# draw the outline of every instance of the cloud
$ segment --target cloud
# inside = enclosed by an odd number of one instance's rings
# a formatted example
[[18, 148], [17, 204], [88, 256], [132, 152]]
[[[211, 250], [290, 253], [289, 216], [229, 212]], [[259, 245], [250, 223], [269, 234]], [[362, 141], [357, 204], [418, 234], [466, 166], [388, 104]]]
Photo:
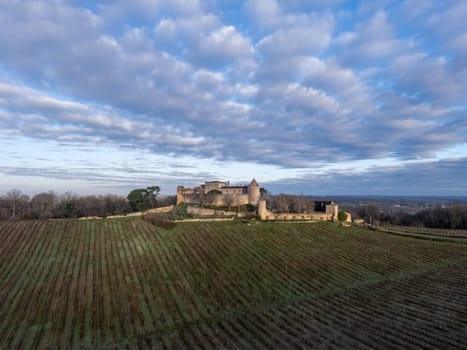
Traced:
[[397, 38], [392, 24], [389, 20], [385, 11], [378, 11], [368, 20], [357, 24], [354, 31], [344, 32], [339, 34], [334, 42], [339, 48], [339, 61], [345, 64], [363, 66], [375, 61], [386, 60], [404, 49], [404, 43], [402, 39]]
[[76, 1], [13, 1], [0, 3], [0, 135], [5, 138], [15, 134], [38, 140], [53, 140], [57, 142], [105, 144], [177, 157], [188, 154], [200, 159], [245, 162], [288, 168], [308, 169], [312, 164], [393, 157], [404, 163], [407, 159], [432, 160], [442, 151], [465, 143], [467, 132], [465, 94], [467, 90], [467, 41], [464, 21], [459, 20], [467, 9], [463, 1], [427, 2], [419, 6], [414, 1], [367, 3], [355, 7], [344, 1], [312, 2], [245, 1], [244, 6], [231, 2], [193, 0], [189, 1], [141, 0], [134, 1], [98, 2], [89, 5]]
[[174, 16], [183, 16], [197, 14], [201, 13], [203, 9], [203, 5], [201, 1], [197, 0], [119, 0], [106, 3], [102, 2], [98, 3], [98, 11], [105, 20], [112, 23], [113, 22], [121, 21], [125, 22], [129, 20], [138, 23], [154, 20], [158, 18], [162, 15], [165, 16], [169, 15]]
[[192, 58], [191, 60], [199, 66], [214, 68], [222, 67], [226, 65], [234, 63], [241, 60], [250, 58], [253, 54], [254, 50], [248, 38], [243, 37], [233, 26], [223, 26], [209, 33], [208, 36], [198, 42], [197, 47], [187, 56]]
[[464, 1], [457, 0], [453, 1], [449, 1], [442, 4], [438, 11], [431, 13], [428, 17], [427, 24], [442, 35], [455, 35], [462, 34], [465, 30], [465, 25], [464, 20], [467, 13], [467, 5]]
[[396, 166], [383, 166], [371, 168], [367, 171], [355, 173], [353, 169], [341, 171], [333, 170], [316, 174], [305, 175], [301, 178], [283, 179], [277, 182], [271, 182], [263, 185], [275, 194], [282, 188], [286, 188], [290, 191], [312, 195], [336, 195], [340, 194], [355, 195], [367, 194], [380, 195], [424, 196], [437, 195], [449, 195], [454, 196], [465, 195], [467, 188], [463, 180], [467, 175], [467, 158], [460, 159], [448, 159], [440, 161], [412, 163]]
[[154, 29], [157, 44], [161, 45], [161, 47], [175, 53], [191, 48], [204, 37], [209, 33], [221, 27], [222, 25], [218, 18], [212, 14], [201, 14], [197, 16], [188, 16], [169, 18], [162, 18], [156, 25]]
[[436, 39], [446, 52], [445, 56], [451, 56], [453, 61], [452, 68], [458, 73], [464, 73], [467, 67], [466, 59], [465, 59], [467, 52], [466, 33], [465, 16], [467, 16], [467, 6], [465, 2], [461, 1], [453, 1], [446, 4], [441, 8], [429, 15], [426, 24], [429, 30], [436, 34], [432, 37]]
[[329, 15], [321, 16], [314, 14], [308, 15], [290, 15], [282, 19], [283, 25], [271, 34], [264, 37], [258, 42], [257, 46], [259, 53], [264, 61], [284, 59], [302, 55], [302, 56], [320, 53], [329, 45], [334, 22], [333, 17]]
[[280, 20], [282, 10], [276, 0], [247, 0], [244, 6], [245, 7], [245, 11], [252, 21], [259, 24], [260, 27], [264, 29], [274, 27]]
[[405, 0], [400, 7], [400, 11], [402, 15], [407, 16], [412, 19], [420, 17], [429, 13], [432, 9], [434, 5], [434, 0], [427, 0], [422, 2], [415, 0]]
[[443, 57], [431, 57], [421, 53], [415, 53], [400, 56], [395, 59], [390, 70], [393, 74], [393, 78], [397, 84], [398, 88], [420, 100], [443, 105], [451, 104], [461, 100], [467, 86], [465, 82], [466, 73], [453, 74], [449, 66]]
[[[191, 186], [204, 182], [206, 178], [215, 178], [214, 174], [207, 172], [194, 173], [191, 171], [165, 172], [155, 167], [143, 167], [139, 163], [137, 171], [133, 168], [100, 167], [96, 166], [83, 166], [79, 168], [41, 166], [30, 167], [26, 166], [6, 166], [1, 168], [0, 171], [6, 182], [11, 178], [17, 180], [25, 177], [29, 181], [22, 187], [22, 191], [27, 193], [34, 194], [44, 191], [44, 188], [38, 187], [37, 183], [42, 184], [44, 178], [54, 182], [54, 191], [66, 192], [71, 190], [78, 191], [78, 195], [86, 195], [90, 194], [116, 192], [125, 196], [134, 188], [145, 187], [153, 183], [157, 177], [157, 185], [161, 187], [163, 194], [170, 195], [174, 194], [177, 186], [180, 185], [180, 178], [184, 178], [184, 183]], [[9, 186], [4, 183], [0, 187], [6, 192], [15, 186]], [[78, 178], [80, 183], [75, 183]]]
[[143, 120], [131, 120], [121, 111], [109, 109], [105, 110], [78, 103], [56, 99], [29, 88], [0, 82], [0, 125], [4, 126], [4, 130], [13, 129], [19, 134], [35, 138], [53, 139], [58, 141], [77, 142], [105, 142], [137, 144], [145, 148], [153, 147], [166, 148], [179, 148], [189, 146], [194, 146], [203, 142], [203, 137], [195, 138], [188, 132], [166, 125], [149, 124]]
[[244, 36], [232, 25], [227, 26], [223, 25], [217, 17], [211, 14], [188, 17], [181, 17], [173, 19], [162, 19], [156, 26], [154, 30], [157, 42], [164, 49], [176, 56], [180, 56], [195, 66], [214, 70], [223, 69], [227, 66], [232, 65], [240, 65], [251, 59], [254, 52], [250, 39]]

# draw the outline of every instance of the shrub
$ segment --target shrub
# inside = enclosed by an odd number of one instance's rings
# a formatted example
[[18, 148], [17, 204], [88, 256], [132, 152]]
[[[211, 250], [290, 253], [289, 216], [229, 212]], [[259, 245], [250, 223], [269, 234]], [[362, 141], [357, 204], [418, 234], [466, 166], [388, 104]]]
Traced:
[[150, 214], [146, 213], [142, 215], [142, 219], [152, 224], [157, 227], [160, 227], [164, 229], [171, 229], [175, 227], [176, 223], [169, 219], [166, 215], [156, 214]]
[[342, 222], [346, 221], [347, 217], [347, 213], [344, 211], [339, 211], [338, 214], [338, 219], [341, 223]]
[[172, 211], [170, 218], [175, 219], [179, 219], [193, 216], [187, 212], [187, 204], [185, 203], [181, 203], [183, 204], [176, 205]]

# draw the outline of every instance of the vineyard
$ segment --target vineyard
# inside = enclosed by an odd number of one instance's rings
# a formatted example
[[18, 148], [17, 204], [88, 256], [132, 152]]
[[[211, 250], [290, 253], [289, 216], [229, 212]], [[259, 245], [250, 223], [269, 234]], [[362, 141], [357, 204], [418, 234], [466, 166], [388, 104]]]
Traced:
[[0, 349], [83, 348], [171, 348], [190, 349], [301, 348], [322, 347], [339, 349], [344, 348], [430, 349], [467, 348], [467, 244], [428, 241], [397, 236], [355, 227], [344, 228], [332, 223], [301, 224], [245, 223], [240, 221], [213, 223], [183, 223], [170, 230], [158, 228], [138, 218], [107, 220], [0, 221]]
[[467, 230], [447, 229], [432, 228], [418, 227], [405, 226], [387, 225], [383, 225], [379, 229], [412, 234], [417, 234], [431, 236], [447, 237], [458, 238], [463, 238], [467, 240]]

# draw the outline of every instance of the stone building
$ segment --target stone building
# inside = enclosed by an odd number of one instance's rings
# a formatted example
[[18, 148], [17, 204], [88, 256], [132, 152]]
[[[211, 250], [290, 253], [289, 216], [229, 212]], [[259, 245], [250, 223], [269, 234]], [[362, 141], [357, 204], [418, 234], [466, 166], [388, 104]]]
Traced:
[[257, 206], [260, 198], [260, 187], [254, 178], [249, 185], [239, 186], [230, 186], [230, 182], [214, 181], [206, 182], [195, 188], [186, 188], [183, 186], [177, 186], [177, 204], [186, 203], [190, 203], [207, 204], [219, 206], [234, 206], [251, 204], [249, 205]]
[[[305, 213], [274, 213], [266, 208], [266, 201], [261, 198], [260, 187], [254, 178], [248, 185], [236, 186], [231, 186], [230, 182], [216, 181], [205, 182], [199, 186], [192, 188], [186, 188], [183, 186], [177, 186], [177, 204], [187, 203], [209, 205], [224, 207], [233, 207], [243, 205], [252, 205], [258, 208], [257, 214], [261, 220], [284, 221], [315, 221], [319, 220], [330, 221], [337, 221], [338, 217], [338, 205], [330, 201], [315, 201], [315, 206], [313, 211]], [[195, 214], [200, 215], [214, 215], [212, 214], [203, 214], [202, 208], [197, 210]]]

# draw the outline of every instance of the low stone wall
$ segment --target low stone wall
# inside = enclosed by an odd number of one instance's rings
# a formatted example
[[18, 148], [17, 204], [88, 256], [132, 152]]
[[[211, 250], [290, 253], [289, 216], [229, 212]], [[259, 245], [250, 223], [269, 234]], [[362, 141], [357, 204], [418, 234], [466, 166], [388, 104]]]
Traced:
[[198, 216], [235, 216], [238, 214], [235, 212], [231, 211], [217, 210], [208, 208], [204, 208], [192, 206], [187, 206], [187, 212], [190, 214]]
[[129, 217], [134, 217], [141, 216], [144, 214], [141, 212], [132, 212], [134, 213], [129, 213], [125, 215], [116, 215], [108, 216], [104, 219], [115, 219]]
[[79, 220], [92, 220], [99, 219], [103, 219], [102, 217], [96, 216], [88, 216], [84, 217], [80, 217]]
[[147, 213], [168, 213], [172, 211], [174, 209], [174, 205], [169, 205], [171, 206], [168, 206], [157, 208], [150, 209], [145, 212]]
[[125, 215], [118, 215], [108, 216], [105, 218], [110, 219], [114, 219], [128, 217], [132, 217], [141, 216], [145, 213], [155, 214], [158, 213], [169, 213], [174, 209], [174, 205], [169, 205], [171, 206], [168, 206], [157, 208], [150, 209], [145, 212], [137, 212], [129, 213]]
[[233, 221], [234, 219], [234, 217], [229, 217], [231, 218], [196, 218], [184, 219], [172, 220], [177, 223], [186, 222], [216, 222], [229, 221]]
[[326, 214], [322, 213], [312, 213], [314, 214], [308, 213], [274, 213], [270, 212], [260, 218], [263, 220], [271, 220], [292, 221], [296, 220], [307, 221], [328, 221], [332, 220], [332, 217]]
[[345, 212], [347, 216], [345, 222], [350, 223], [352, 223], [352, 218], [351, 213], [346, 211], [347, 212]]

